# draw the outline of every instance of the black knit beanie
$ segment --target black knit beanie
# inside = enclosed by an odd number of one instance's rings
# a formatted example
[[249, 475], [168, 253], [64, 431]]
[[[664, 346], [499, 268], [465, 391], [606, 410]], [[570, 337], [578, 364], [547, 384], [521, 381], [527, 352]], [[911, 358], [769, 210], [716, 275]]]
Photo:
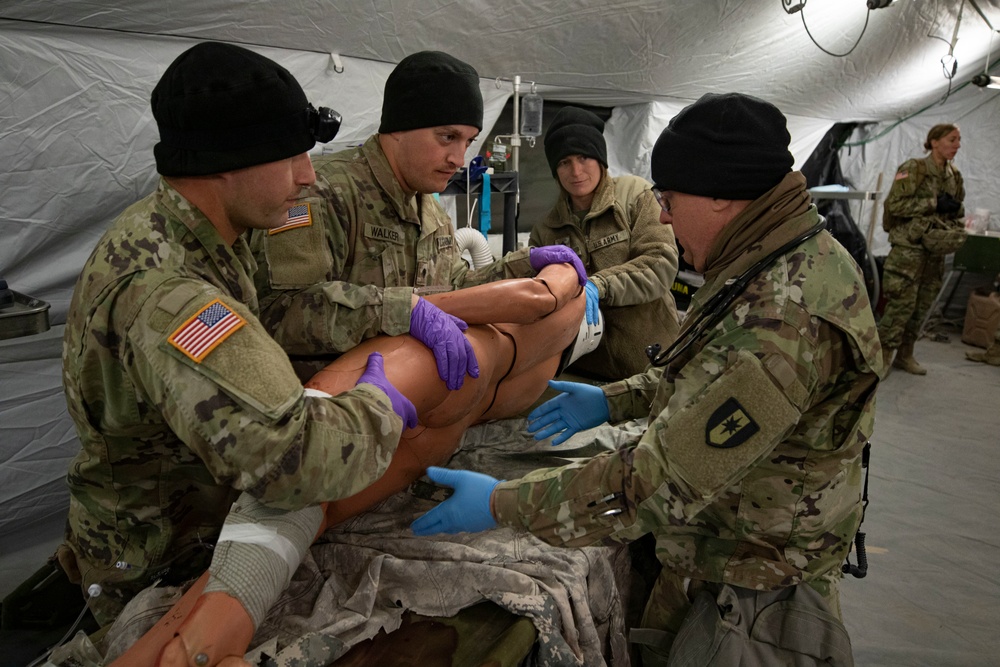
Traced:
[[159, 128], [160, 140], [153, 148], [158, 172], [165, 176], [194, 176], [225, 172], [292, 157], [310, 150], [316, 143], [310, 124], [310, 106], [300, 85], [286, 69], [269, 59], [244, 48], [225, 43], [202, 42], [183, 52], [170, 64], [152, 92], [151, 101], [153, 115]]
[[385, 84], [381, 119], [379, 132], [386, 133], [447, 125], [468, 125], [481, 130], [483, 126], [483, 102], [478, 73], [472, 66], [446, 53], [435, 51], [423, 51], [406, 56], [391, 72]]
[[651, 155], [651, 173], [654, 184], [658, 189], [723, 199], [742, 200], [756, 199], [777, 185], [791, 170], [794, 159], [788, 149], [790, 139], [784, 115], [773, 105], [763, 100], [740, 93], [713, 94], [709, 93], [680, 111], [669, 123], [656, 142]]
[[603, 135], [604, 123], [598, 116], [591, 112], [577, 107], [567, 106], [559, 110], [551, 121], [544, 138], [544, 148], [546, 157], [551, 169], [553, 177], [557, 177], [556, 168], [560, 161], [571, 155], [580, 155], [595, 159], [601, 163], [604, 167], [608, 166], [606, 142]]

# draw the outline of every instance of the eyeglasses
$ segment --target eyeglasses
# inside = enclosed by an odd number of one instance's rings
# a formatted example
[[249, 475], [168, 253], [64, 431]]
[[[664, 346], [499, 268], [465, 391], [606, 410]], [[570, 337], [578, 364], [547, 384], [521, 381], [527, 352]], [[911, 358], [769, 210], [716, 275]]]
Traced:
[[672, 213], [671, 212], [671, 206], [669, 201], [665, 195], [664, 192], [654, 187], [651, 190], [658, 204], [660, 205], [662, 210], [668, 214]]

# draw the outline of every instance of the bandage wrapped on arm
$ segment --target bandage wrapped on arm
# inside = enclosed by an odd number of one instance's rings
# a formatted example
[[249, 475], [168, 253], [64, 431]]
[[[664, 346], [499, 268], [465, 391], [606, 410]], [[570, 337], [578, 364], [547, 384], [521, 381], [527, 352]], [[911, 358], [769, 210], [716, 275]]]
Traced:
[[268, 507], [249, 494], [243, 493], [235, 502], [223, 526], [209, 571], [210, 577], [204, 592], [224, 592], [239, 600], [253, 621], [254, 628], [258, 628], [269, 610], [290, 582], [291, 578], [314, 539], [323, 518], [322, 510], [317, 506], [290, 511]]

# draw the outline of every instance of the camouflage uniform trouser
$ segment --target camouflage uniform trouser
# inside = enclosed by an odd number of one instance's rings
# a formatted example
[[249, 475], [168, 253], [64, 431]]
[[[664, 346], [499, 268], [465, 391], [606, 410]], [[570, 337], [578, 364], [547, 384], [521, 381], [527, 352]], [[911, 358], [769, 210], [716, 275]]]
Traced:
[[[850, 642], [842, 623], [839, 599], [839, 580], [821, 583], [823, 593], [805, 584], [812, 602], [806, 603], [804, 615], [787, 610], [777, 615], [779, 628], [792, 629], [770, 648], [765, 637], [762, 656], [759, 643], [755, 649], [746, 645], [750, 629], [755, 627], [754, 620], [766, 618], [760, 614], [779, 598], [786, 598], [794, 589], [779, 591], [754, 591], [725, 586], [730, 592], [739, 590], [745, 601], [734, 614], [747, 616], [741, 622], [741, 629], [727, 623], [718, 624], [719, 615], [713, 602], [708, 604], [708, 623], [682, 626], [689, 615], [702, 615], [706, 612], [704, 600], [698, 601], [699, 594], [713, 599], [724, 589], [718, 584], [694, 580], [688, 581], [665, 568], [660, 572], [648, 599], [640, 628], [631, 628], [629, 640], [638, 646], [641, 667], [664, 667], [676, 665], [758, 665], [766, 667], [776, 664], [786, 664], [794, 655], [796, 664], [813, 664], [806, 658], [822, 655], [832, 662], [816, 659], [815, 664], [852, 665]], [[716, 626], [716, 636], [710, 636], [713, 628], [709, 628], [706, 636], [705, 625], [721, 625], [723, 629], [734, 632], [735, 642], [724, 644]], [[796, 621], [804, 616], [808, 627], [799, 628]], [[677, 648], [671, 657], [671, 650], [678, 639]]]
[[912, 343], [916, 341], [923, 321], [941, 288], [944, 270], [944, 256], [930, 253], [920, 248], [893, 245], [884, 265], [882, 288], [886, 299], [885, 310], [877, 328], [883, 348], [897, 349], [902, 343]]

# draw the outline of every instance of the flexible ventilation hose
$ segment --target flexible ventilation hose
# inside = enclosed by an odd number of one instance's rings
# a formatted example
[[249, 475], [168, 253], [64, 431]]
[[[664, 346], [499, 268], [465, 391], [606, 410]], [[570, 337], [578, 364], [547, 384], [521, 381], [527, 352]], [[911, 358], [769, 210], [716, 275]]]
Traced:
[[468, 250], [472, 259], [474, 269], [481, 268], [490, 264], [494, 261], [488, 242], [482, 233], [470, 227], [464, 227], [456, 230], [455, 237], [460, 253]]

